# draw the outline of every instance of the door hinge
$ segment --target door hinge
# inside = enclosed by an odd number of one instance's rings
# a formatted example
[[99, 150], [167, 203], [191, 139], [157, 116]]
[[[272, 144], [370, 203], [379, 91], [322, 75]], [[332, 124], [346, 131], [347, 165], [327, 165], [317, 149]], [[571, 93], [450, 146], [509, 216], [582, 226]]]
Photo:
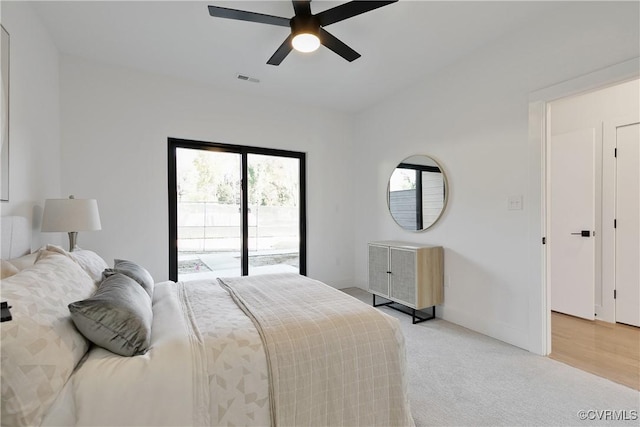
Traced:
[[617, 219], [614, 219], [614, 228], [617, 228]]
[[614, 299], [618, 298], [617, 297], [617, 290], [614, 289]]
[[546, 237], [542, 237], [542, 244], [545, 245], [546, 243]]
[[618, 158], [617, 157], [617, 148], [614, 148], [614, 157]]

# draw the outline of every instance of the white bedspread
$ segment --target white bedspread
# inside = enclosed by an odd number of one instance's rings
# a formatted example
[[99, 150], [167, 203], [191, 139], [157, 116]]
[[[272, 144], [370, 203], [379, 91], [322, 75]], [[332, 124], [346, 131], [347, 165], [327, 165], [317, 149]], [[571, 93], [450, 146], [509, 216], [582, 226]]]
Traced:
[[205, 362], [201, 335], [196, 326], [182, 285], [168, 282], [155, 286], [153, 304], [154, 316], [150, 350], [144, 355], [132, 357], [122, 357], [95, 346], [72, 377], [78, 425], [121, 426], [125, 425], [154, 426], [210, 425], [208, 409], [209, 397], [205, 379], [201, 374]]
[[261, 339], [251, 320], [238, 308], [227, 292], [213, 281], [197, 281], [186, 284], [169, 282], [155, 285], [153, 306], [154, 316], [150, 350], [144, 356], [122, 357], [95, 346], [72, 377], [72, 400], [67, 397], [58, 402], [45, 420], [44, 425], [75, 424], [85, 426], [186, 426], [210, 425], [215, 426], [270, 425], [267, 365]]
[[[392, 318], [383, 315], [372, 322], [363, 315], [335, 321], [329, 318], [315, 326], [322, 330], [334, 323], [334, 330], [346, 331], [345, 339], [323, 348], [329, 354], [322, 354], [319, 346], [298, 350], [332, 362], [346, 355], [343, 365], [323, 366], [335, 375], [348, 377], [343, 390], [329, 389], [313, 398], [318, 402], [308, 402], [308, 390], [317, 390], [317, 383], [298, 383], [290, 389], [291, 379], [286, 372], [270, 374], [263, 340], [251, 319], [238, 306], [227, 291], [211, 280], [185, 283], [168, 282], [156, 284], [153, 305], [154, 315], [150, 350], [143, 356], [123, 357], [94, 346], [73, 374], [65, 390], [44, 420], [43, 425], [130, 426], [221, 426], [314, 425], [413, 425], [406, 398], [403, 337]], [[379, 315], [378, 311], [322, 284], [325, 292], [312, 295], [311, 305], [326, 306], [336, 297], [340, 308], [362, 310]], [[301, 359], [290, 362], [298, 374], [307, 375], [306, 370], [312, 368], [308, 381], [316, 381], [319, 374], [316, 362]], [[315, 417], [299, 423], [300, 418], [275, 417], [272, 408], [282, 408], [283, 399], [287, 399], [288, 409]], [[292, 274], [284, 280], [289, 286], [309, 280]], [[324, 339], [321, 331], [311, 329], [310, 341]], [[349, 328], [358, 337], [356, 346], [349, 345]], [[353, 383], [352, 370], [365, 375]], [[382, 335], [387, 344], [380, 346], [380, 328], [387, 330]], [[273, 386], [280, 391], [278, 399], [269, 391]], [[302, 329], [293, 329], [290, 334], [302, 334]], [[327, 301], [317, 305], [321, 293]], [[277, 280], [276, 276], [265, 277], [259, 280]], [[330, 412], [324, 419], [319, 411]], [[281, 357], [297, 356], [296, 352]]]
[[210, 425], [225, 426], [259, 425], [268, 426], [270, 418], [267, 362], [261, 338], [250, 319], [235, 304], [228, 293], [217, 284], [210, 281], [188, 282], [186, 287], [194, 314], [204, 342], [206, 357], [206, 371], [209, 388]]

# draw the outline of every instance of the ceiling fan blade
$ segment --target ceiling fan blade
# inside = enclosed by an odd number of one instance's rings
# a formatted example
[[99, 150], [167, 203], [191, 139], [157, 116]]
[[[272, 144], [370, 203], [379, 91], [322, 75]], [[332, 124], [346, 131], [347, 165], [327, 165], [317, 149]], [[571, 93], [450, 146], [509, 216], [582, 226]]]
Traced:
[[280, 64], [292, 50], [292, 46], [291, 41], [294, 35], [290, 34], [271, 57], [267, 62], [267, 64], [276, 66]]
[[322, 28], [320, 28], [319, 38], [322, 44], [328, 48], [348, 61], [351, 62], [360, 57], [361, 55], [351, 48], [334, 36]]
[[273, 25], [286, 27], [290, 27], [290, 19], [282, 17], [275, 16], [252, 12], [215, 6], [208, 6], [209, 14], [214, 17], [254, 22]]
[[316, 15], [322, 26], [326, 26], [361, 14], [396, 2], [399, 0], [392, 0], [390, 1], [352, 1], [321, 12]]
[[296, 17], [297, 16], [311, 16], [310, 0], [292, 0], [293, 5]]

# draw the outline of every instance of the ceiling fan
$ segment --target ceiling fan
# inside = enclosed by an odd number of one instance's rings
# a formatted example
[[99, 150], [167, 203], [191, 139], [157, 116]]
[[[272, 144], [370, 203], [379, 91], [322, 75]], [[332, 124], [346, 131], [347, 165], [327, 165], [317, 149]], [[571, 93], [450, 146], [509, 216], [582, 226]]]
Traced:
[[254, 22], [291, 28], [291, 33], [266, 63], [272, 65], [279, 65], [293, 49], [303, 52], [311, 52], [317, 49], [321, 44], [350, 62], [362, 56], [323, 28], [327, 26], [398, 1], [351, 1], [316, 14], [311, 14], [310, 0], [292, 0], [295, 15], [291, 19], [277, 16], [215, 6], [208, 6], [210, 16], [216, 17]]

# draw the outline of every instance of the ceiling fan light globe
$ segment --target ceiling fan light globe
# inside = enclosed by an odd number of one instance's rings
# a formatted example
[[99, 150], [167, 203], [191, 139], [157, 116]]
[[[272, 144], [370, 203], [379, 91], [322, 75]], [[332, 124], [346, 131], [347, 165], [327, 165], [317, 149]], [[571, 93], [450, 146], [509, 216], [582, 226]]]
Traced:
[[320, 40], [316, 35], [308, 33], [300, 33], [295, 36], [292, 40], [292, 45], [294, 49], [300, 52], [306, 52], [304, 53], [312, 52], [318, 49], [320, 45]]

